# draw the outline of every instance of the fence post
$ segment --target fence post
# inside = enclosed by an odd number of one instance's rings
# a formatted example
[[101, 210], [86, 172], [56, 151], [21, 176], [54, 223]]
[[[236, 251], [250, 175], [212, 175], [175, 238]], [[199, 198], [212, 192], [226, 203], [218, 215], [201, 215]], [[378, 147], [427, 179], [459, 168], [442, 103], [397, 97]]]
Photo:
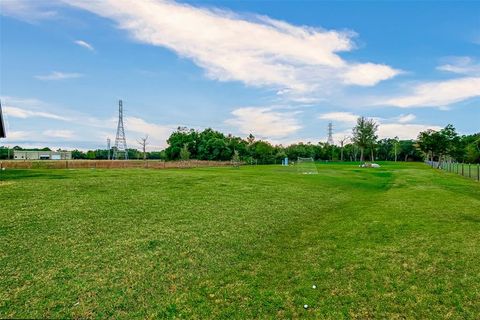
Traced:
[[468, 164], [469, 168], [469, 178], [471, 178], [471, 164], [470, 163]]
[[464, 163], [462, 163], [461, 175], [464, 176]]

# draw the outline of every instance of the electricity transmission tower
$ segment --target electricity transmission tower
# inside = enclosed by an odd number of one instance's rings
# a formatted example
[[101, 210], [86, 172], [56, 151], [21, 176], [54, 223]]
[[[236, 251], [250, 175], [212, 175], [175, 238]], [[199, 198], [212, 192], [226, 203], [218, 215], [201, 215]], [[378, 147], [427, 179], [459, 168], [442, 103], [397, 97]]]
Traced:
[[117, 130], [115, 142], [115, 145], [113, 153], [113, 158], [114, 160], [119, 159], [120, 156], [121, 158], [121, 153], [125, 154], [124, 155], [124, 159], [127, 160], [128, 158], [128, 154], [126, 141], [124, 129], [123, 116], [123, 107], [122, 100], [119, 100], [119, 113]]
[[328, 138], [327, 143], [331, 145], [335, 144], [334, 143], [333, 136], [333, 126], [332, 122], [329, 122], [328, 127]]

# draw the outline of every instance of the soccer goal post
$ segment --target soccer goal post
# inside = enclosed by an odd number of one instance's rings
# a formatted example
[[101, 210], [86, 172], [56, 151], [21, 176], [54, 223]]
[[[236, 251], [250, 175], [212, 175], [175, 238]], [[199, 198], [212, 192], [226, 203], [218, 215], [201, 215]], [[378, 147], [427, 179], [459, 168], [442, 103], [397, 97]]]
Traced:
[[308, 158], [298, 157], [296, 167], [297, 165], [297, 171], [302, 174], [318, 174], [318, 171], [313, 158], [311, 157]]

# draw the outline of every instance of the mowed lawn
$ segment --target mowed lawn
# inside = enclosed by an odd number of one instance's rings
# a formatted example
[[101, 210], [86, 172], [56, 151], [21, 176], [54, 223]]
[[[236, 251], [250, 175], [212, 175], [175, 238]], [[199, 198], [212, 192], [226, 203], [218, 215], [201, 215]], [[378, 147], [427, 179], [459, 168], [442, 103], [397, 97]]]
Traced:
[[351, 318], [472, 319], [480, 317], [480, 183], [419, 164], [384, 163], [380, 169], [362, 169], [352, 164], [318, 164], [319, 175], [303, 175], [279, 166], [169, 170], [9, 170], [0, 173], [0, 318], [191, 318], [195, 319], [296, 318]]

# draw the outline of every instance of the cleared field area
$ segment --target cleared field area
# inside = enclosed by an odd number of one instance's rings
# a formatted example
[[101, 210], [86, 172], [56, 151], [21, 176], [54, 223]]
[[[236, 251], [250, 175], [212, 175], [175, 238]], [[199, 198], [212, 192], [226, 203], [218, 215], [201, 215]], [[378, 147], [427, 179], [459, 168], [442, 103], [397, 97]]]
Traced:
[[477, 318], [480, 310], [480, 184], [452, 173], [432, 169], [423, 164], [399, 164], [387, 163], [376, 169], [363, 169], [351, 164], [317, 164], [319, 175], [302, 175], [281, 166], [268, 166], [154, 170], [134, 169], [112, 170], [9, 170], [0, 172], [0, 318], [174, 318], [363, 318]]

